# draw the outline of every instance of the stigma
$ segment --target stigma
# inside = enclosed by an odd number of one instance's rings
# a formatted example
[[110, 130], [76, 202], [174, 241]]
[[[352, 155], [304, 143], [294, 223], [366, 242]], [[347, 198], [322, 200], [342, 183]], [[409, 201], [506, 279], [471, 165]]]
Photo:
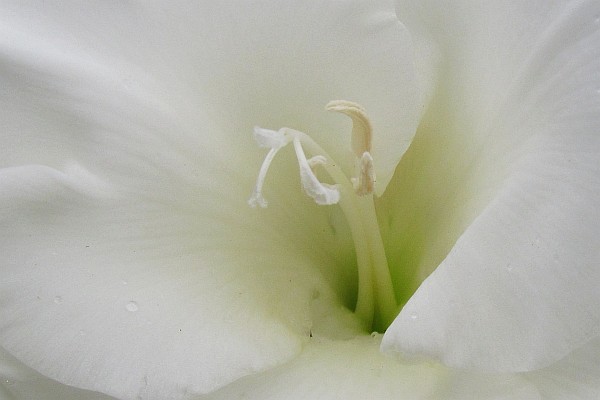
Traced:
[[279, 150], [291, 142], [293, 143], [300, 171], [300, 181], [305, 193], [311, 197], [318, 205], [328, 205], [337, 204], [340, 199], [340, 194], [338, 185], [330, 185], [319, 181], [315, 174], [314, 169], [320, 165], [327, 165], [329, 159], [327, 156], [319, 154], [307, 159], [301, 142], [307, 142], [308, 136], [302, 132], [287, 128], [282, 128], [277, 131], [255, 127], [254, 132], [255, 139], [261, 147], [268, 147], [270, 149], [261, 166], [254, 190], [247, 203], [252, 207], [260, 206], [264, 208], [269, 204], [262, 194], [262, 190], [267, 172], [272, 161]]

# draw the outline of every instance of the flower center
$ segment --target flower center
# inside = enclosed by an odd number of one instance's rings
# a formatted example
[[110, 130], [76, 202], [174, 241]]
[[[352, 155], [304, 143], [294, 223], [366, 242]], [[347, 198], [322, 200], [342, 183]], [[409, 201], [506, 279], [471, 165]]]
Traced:
[[[251, 206], [267, 207], [267, 202], [261, 193], [268, 169], [278, 151], [292, 142], [299, 166], [301, 184], [305, 192], [319, 205], [339, 205], [349, 224], [355, 248], [358, 268], [358, 289], [355, 313], [362, 321], [366, 329], [382, 331], [389, 326], [398, 313], [398, 308], [375, 211], [373, 194], [375, 179], [371, 149], [372, 130], [371, 124], [365, 110], [358, 104], [347, 101], [332, 101], [325, 106], [327, 110], [339, 112], [349, 116], [353, 122], [351, 145], [355, 158], [355, 176], [348, 178], [334, 160], [308, 134], [289, 128], [282, 128], [277, 131], [254, 127], [254, 137], [260, 146], [270, 149], [261, 166], [253, 193], [247, 203]], [[323, 168], [335, 183], [331, 185], [320, 181], [314, 171], [319, 167]], [[306, 153], [312, 155], [308, 159]]]

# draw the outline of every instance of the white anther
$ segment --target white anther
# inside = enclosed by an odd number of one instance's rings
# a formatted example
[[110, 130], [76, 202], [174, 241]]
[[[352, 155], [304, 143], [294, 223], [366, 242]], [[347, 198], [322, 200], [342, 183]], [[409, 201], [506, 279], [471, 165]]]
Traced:
[[280, 148], [272, 148], [268, 153], [263, 162], [261, 166], [255, 187], [251, 196], [247, 201], [250, 206], [254, 208], [258, 205], [262, 208], [266, 208], [268, 204], [267, 200], [262, 196], [262, 189], [265, 180], [266, 174], [271, 163], [279, 149]]
[[369, 152], [364, 152], [361, 157], [361, 158], [357, 160], [356, 170], [357, 177], [351, 179], [355, 192], [359, 195], [365, 195], [373, 193], [374, 189], [374, 184], [376, 179], [373, 164], [373, 159]]
[[[336, 185], [330, 185], [321, 183], [314, 174], [302, 148], [299, 138], [294, 138], [293, 141], [300, 169], [300, 176], [302, 185], [305, 192], [319, 205], [329, 205], [338, 203], [340, 199], [340, 192]], [[314, 162], [312, 163], [323, 161], [318, 156], [310, 159]]]

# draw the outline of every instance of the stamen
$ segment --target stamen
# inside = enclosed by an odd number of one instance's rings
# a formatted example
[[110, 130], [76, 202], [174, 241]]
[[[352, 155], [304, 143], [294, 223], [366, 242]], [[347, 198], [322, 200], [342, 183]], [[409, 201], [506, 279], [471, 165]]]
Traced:
[[[320, 182], [312, 171], [311, 166], [304, 153], [299, 139], [296, 136], [293, 140], [294, 146], [299, 164], [301, 181], [304, 190], [318, 205], [330, 205], [338, 203], [340, 199], [340, 194], [337, 185], [329, 185]], [[324, 158], [323, 159], [318, 156], [311, 158], [313, 165], [316, 163], [322, 163]]]
[[[267, 202], [262, 195], [262, 189], [268, 169], [278, 151], [293, 141], [299, 166], [301, 183], [304, 191], [319, 205], [339, 204], [349, 224], [356, 252], [357, 264], [358, 286], [355, 312], [367, 329], [385, 329], [397, 315], [397, 305], [384, 248], [377, 220], [373, 196], [365, 196], [374, 192], [375, 175], [371, 147], [372, 131], [371, 124], [364, 109], [356, 103], [345, 101], [334, 101], [327, 104], [327, 109], [348, 115], [353, 120], [352, 139], [352, 150], [355, 155], [355, 177], [349, 179], [323, 148], [305, 133], [287, 128], [276, 131], [255, 127], [254, 136], [259, 145], [270, 149], [261, 166], [253, 193], [247, 203], [253, 207], [267, 207]], [[322, 167], [336, 184], [332, 185], [319, 182], [314, 170], [318, 167]], [[304, 148], [312, 157], [307, 159]], [[354, 196], [352, 191], [363, 197]]]
[[359, 195], [363, 196], [373, 193], [376, 179], [373, 164], [373, 159], [370, 154], [372, 141], [372, 127], [365, 110], [359, 105], [353, 102], [342, 100], [330, 101], [326, 106], [326, 110], [339, 112], [349, 116], [353, 122], [351, 141], [351, 146], [355, 156], [356, 173], [357, 177], [351, 178], [355, 192]]

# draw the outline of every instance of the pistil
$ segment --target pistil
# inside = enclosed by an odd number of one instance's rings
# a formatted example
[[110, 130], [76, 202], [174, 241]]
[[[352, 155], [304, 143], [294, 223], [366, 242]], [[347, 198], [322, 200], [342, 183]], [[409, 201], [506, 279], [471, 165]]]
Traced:
[[[372, 128], [366, 113], [358, 104], [346, 101], [334, 101], [327, 104], [327, 109], [344, 113], [353, 119], [352, 148], [355, 155], [356, 177], [348, 178], [324, 149], [305, 133], [288, 128], [282, 128], [276, 131], [256, 127], [253, 134], [259, 145], [270, 149], [261, 167], [254, 191], [248, 202], [251, 206], [267, 207], [267, 202], [262, 195], [262, 188], [268, 168], [278, 151], [292, 141], [300, 169], [300, 180], [304, 190], [318, 205], [328, 205], [339, 204], [349, 224], [356, 252], [358, 271], [358, 289], [355, 313], [362, 321], [366, 329], [382, 331], [392, 322], [398, 311], [396, 300], [376, 215], [373, 194], [375, 176], [371, 154], [371, 142]], [[320, 182], [312, 170], [321, 166], [334, 181], [334, 186]], [[309, 159], [305, 156], [305, 150], [313, 156]]]

